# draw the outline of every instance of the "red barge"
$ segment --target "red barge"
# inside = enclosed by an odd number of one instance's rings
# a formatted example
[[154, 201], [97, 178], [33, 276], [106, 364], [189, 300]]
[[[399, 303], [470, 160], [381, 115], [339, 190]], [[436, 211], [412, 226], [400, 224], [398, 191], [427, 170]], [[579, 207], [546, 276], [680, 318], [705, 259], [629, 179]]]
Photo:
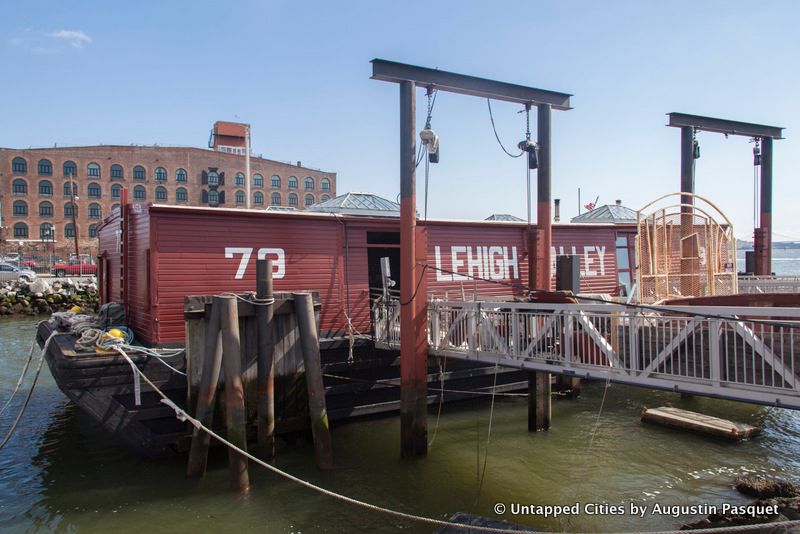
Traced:
[[[320, 309], [319, 322], [329, 419], [333, 421], [399, 410], [398, 353], [375, 348], [372, 339], [371, 293], [381, 286], [380, 258], [389, 256], [392, 273], [399, 273], [399, 217], [369, 210], [364, 214], [272, 211], [186, 207], [151, 204], [123, 204], [123, 211], [114, 211], [99, 227], [98, 279], [102, 302], [124, 303], [128, 322], [139, 344], [155, 347], [184, 346], [186, 325], [185, 296], [230, 292], [243, 293], [254, 290], [256, 258], [272, 259], [275, 292], [310, 290], [319, 294]], [[427, 290], [429, 298], [472, 296], [506, 299], [525, 296], [527, 275], [526, 224], [520, 221], [419, 221], [427, 240]], [[143, 395], [142, 406], [134, 406], [132, 376], [127, 363], [115, 354], [76, 354], [69, 338], [59, 338], [46, 357], [54, 377], [67, 396], [143, 455], [152, 456], [180, 448], [187, 429], [153, 396]], [[582, 290], [591, 293], [616, 294], [632, 280], [636, 225], [634, 221], [614, 224], [566, 224], [553, 226], [553, 254], [577, 254], [580, 258]], [[449, 361], [444, 376], [444, 401], [469, 397], [465, 392], [492, 388], [494, 367]], [[169, 373], [165, 368], [142, 358], [136, 362], [180, 405], [186, 402], [186, 378]], [[507, 369], [497, 377], [498, 392], [527, 388], [527, 373]], [[301, 430], [307, 417], [278, 417], [276, 430], [279, 434]], [[438, 388], [440, 376], [436, 361], [430, 361], [429, 380]], [[351, 333], [356, 339], [355, 358], [348, 360]], [[286, 402], [302, 411], [303, 398], [294, 398]], [[39, 338], [42, 342], [50, 332], [46, 324], [40, 328]], [[428, 401], [436, 402], [439, 397], [433, 390]]]

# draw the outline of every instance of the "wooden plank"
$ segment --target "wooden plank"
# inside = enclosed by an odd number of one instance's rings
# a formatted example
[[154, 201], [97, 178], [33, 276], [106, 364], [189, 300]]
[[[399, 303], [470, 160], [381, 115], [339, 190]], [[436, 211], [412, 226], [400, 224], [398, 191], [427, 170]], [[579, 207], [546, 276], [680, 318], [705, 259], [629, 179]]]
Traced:
[[646, 409], [642, 414], [642, 421], [695, 432], [736, 441], [752, 437], [760, 433], [761, 428], [707, 415], [671, 407], [658, 407], [660, 408]]

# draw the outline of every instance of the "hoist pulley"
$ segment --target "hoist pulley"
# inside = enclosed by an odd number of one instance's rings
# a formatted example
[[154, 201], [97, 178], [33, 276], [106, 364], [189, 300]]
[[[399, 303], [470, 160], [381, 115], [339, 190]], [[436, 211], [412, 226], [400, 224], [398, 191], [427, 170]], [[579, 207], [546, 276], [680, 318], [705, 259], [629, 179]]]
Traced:
[[427, 99], [428, 99], [426, 123], [424, 129], [419, 133], [421, 141], [425, 147], [428, 154], [428, 159], [430, 163], [439, 163], [439, 140], [438, 136], [431, 127], [432, 111], [435, 100], [435, 90], [432, 85], [427, 88]]
[[750, 141], [754, 143], [753, 152], [753, 166], [760, 166], [761, 164], [760, 138], [754, 138]]
[[537, 155], [538, 145], [531, 140], [530, 121], [530, 114], [531, 104], [525, 104], [526, 122], [526, 138], [518, 144], [518, 148], [523, 152], [528, 153], [528, 169], [534, 169], [538, 168], [538, 159]]

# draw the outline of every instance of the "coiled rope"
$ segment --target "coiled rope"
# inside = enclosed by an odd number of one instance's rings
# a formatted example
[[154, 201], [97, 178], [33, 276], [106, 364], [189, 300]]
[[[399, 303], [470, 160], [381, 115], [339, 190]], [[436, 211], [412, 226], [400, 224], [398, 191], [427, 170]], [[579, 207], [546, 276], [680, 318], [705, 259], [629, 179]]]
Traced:
[[[499, 534], [519, 534], [520, 530], [480, 526], [466, 525], [386, 508], [337, 493], [297, 477], [263, 461], [228, 441], [187, 413], [164, 394], [146, 375], [136, 368], [137, 372], [161, 399], [162, 403], [174, 410], [177, 419], [183, 422], [188, 422], [197, 429], [207, 433], [208, 435], [262, 467], [280, 476], [319, 493], [356, 506], [402, 519], [444, 527]], [[740, 525], [732, 527], [722, 527], [692, 530], [697, 534], [732, 532], [789, 526], [800, 525], [800, 519], [786, 522], [749, 525]], [[648, 534], [686, 534], [684, 530], [653, 531]], [[130, 359], [121, 347], [117, 346], [112, 348], [128, 359]], [[629, 533], [603, 533], [607, 534], [631, 534]]]

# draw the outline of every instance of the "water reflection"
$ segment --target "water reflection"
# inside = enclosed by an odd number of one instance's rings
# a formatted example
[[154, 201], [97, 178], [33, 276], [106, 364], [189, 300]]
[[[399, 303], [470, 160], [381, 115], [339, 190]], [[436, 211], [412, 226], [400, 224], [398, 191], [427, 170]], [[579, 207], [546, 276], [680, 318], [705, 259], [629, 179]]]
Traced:
[[[526, 432], [527, 408], [525, 398], [499, 398], [495, 404], [491, 438], [486, 445], [490, 403], [486, 399], [444, 406], [435, 443], [427, 459], [410, 462], [399, 461], [399, 418], [378, 419], [334, 428], [336, 471], [322, 474], [313, 469], [311, 445], [303, 441], [279, 451], [278, 467], [340, 493], [395, 509], [441, 519], [461, 510], [494, 517], [493, 503], [564, 504], [595, 502], [675, 505], [747, 501], [729, 487], [738, 474], [763, 473], [793, 478], [799, 473], [800, 413], [703, 398], [682, 399], [679, 395], [612, 385], [606, 392], [603, 413], [597, 418], [605, 384], [587, 384], [580, 399], [554, 402], [552, 430], [536, 434]], [[0, 454], [0, 528], [15, 532], [137, 531], [248, 530], [255, 528], [272, 532], [373, 532], [400, 528], [412, 532], [432, 532], [431, 526], [406, 523], [319, 495], [251, 465], [252, 492], [245, 498], [228, 492], [226, 453], [219, 449], [212, 452], [207, 478], [199, 482], [184, 479], [185, 457], [154, 461], [141, 460], [68, 403], [45, 370], [19, 433]], [[765, 433], [750, 442], [734, 444], [639, 423], [642, 405], [653, 407], [666, 404], [749, 422], [765, 421]], [[569, 520], [524, 516], [503, 518], [542, 529], [588, 531], [672, 529], [689, 519], [658, 516], [590, 516], [583, 514]], [[22, 366], [35, 324], [0, 321], [5, 356], [0, 364], [0, 401], [10, 392]], [[488, 450], [486, 474], [478, 496], [483, 461]], [[437, 422], [435, 408], [428, 416], [431, 434]]]

